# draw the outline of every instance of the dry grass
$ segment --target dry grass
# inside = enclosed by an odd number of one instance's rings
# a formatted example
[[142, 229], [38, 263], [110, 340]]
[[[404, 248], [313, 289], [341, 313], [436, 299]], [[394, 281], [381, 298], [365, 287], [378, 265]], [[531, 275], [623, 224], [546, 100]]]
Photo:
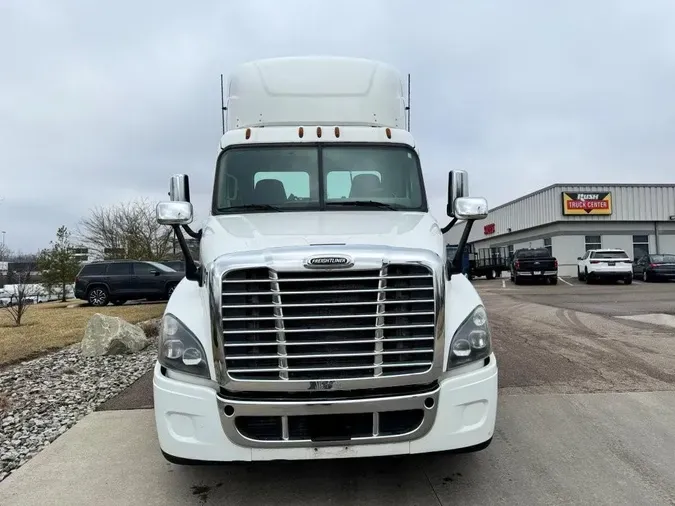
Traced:
[[0, 309], [0, 366], [35, 357], [50, 351], [81, 341], [88, 320], [96, 312], [112, 316], [118, 316], [132, 323], [136, 323], [161, 316], [165, 307], [164, 303], [98, 307], [83, 306], [72, 308], [65, 307], [73, 302], [67, 303], [47, 303], [29, 307], [24, 315], [21, 327], [15, 327], [6, 310]]

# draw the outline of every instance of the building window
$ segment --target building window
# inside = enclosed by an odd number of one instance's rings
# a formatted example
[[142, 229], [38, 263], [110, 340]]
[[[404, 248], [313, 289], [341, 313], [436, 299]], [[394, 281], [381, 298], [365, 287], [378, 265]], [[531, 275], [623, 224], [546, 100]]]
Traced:
[[649, 239], [648, 235], [633, 235], [633, 259], [636, 260], [640, 258], [645, 255], [649, 255]]
[[552, 242], [551, 238], [544, 238], [544, 247], [547, 249], [550, 256], [553, 256], [552, 249]]
[[601, 236], [597, 235], [599, 236], [585, 236], [585, 251], [587, 251], [595, 249], [600, 249], [602, 248], [601, 241]]

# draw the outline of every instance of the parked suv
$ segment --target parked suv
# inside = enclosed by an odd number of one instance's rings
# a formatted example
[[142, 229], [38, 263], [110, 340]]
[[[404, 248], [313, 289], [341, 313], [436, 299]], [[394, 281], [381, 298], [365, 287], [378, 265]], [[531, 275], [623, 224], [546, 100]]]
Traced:
[[599, 249], [587, 251], [583, 257], [578, 257], [578, 279], [587, 283], [597, 279], [610, 279], [615, 280], [622, 279], [625, 284], [631, 284], [633, 279], [633, 269], [632, 262], [628, 255], [624, 250], [618, 249]]
[[167, 260], [165, 261], [160, 261], [160, 263], [168, 267], [180, 272], [184, 272], [185, 270], [185, 262], [182, 260]]
[[84, 300], [95, 306], [104, 306], [111, 302], [116, 305], [120, 305], [129, 300], [145, 299], [154, 300], [169, 299], [175, 287], [184, 276], [184, 272], [178, 272], [171, 268], [159, 263], [147, 261], [115, 260], [94, 262], [84, 265], [75, 279], [75, 297]]

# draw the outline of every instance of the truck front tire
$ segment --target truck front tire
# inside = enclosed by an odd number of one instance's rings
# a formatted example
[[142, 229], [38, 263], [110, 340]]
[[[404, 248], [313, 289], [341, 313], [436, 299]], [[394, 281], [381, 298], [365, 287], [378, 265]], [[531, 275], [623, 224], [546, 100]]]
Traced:
[[167, 453], [161, 450], [163, 456], [169, 463], [177, 465], [188, 466], [216, 466], [214, 465], [222, 466], [228, 464], [228, 462], [210, 461], [187, 459], [183, 458], [174, 456]]
[[484, 442], [476, 445], [460, 449], [453, 451], [448, 452], [451, 453], [456, 453], [460, 454], [465, 453], [473, 453], [477, 452], [482, 451], [489, 447], [494, 437], [491, 438]]

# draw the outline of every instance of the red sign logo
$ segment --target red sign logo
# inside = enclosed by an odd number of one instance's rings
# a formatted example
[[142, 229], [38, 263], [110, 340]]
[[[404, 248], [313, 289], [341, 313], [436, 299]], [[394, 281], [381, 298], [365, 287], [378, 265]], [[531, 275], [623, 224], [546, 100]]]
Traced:
[[496, 227], [494, 223], [483, 226], [485, 227], [484, 228], [484, 233], [485, 235], [489, 235], [495, 233], [496, 229]]

